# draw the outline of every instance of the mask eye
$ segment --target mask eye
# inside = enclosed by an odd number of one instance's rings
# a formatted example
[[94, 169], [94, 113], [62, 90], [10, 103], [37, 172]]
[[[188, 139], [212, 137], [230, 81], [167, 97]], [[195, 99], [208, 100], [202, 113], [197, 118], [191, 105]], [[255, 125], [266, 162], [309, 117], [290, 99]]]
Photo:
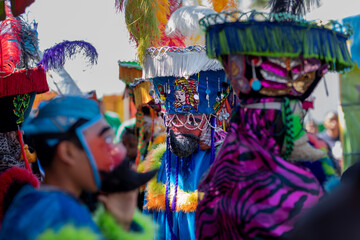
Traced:
[[108, 144], [112, 144], [113, 142], [113, 137], [110, 135], [109, 135], [105, 137], [105, 142]]
[[198, 126], [198, 123], [197, 122], [194, 118], [190, 118], [188, 123], [193, 126]]

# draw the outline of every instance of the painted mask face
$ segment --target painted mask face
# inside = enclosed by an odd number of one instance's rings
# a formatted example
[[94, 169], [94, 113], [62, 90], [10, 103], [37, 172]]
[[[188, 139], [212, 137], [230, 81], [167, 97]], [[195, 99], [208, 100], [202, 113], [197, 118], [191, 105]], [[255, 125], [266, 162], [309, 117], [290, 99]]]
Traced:
[[99, 115], [100, 116], [88, 122], [76, 129], [77, 134], [86, 152], [92, 168], [96, 184], [99, 189], [101, 185], [99, 171], [103, 171], [107, 172], [112, 170], [116, 166], [120, 164], [124, 159], [126, 155], [126, 149], [121, 143], [113, 144], [114, 134], [110, 126], [108, 125], [103, 117]]
[[206, 126], [207, 122], [205, 115], [184, 115], [180, 114], [178, 115], [168, 115], [169, 119], [172, 119], [170, 127], [170, 148], [173, 153], [178, 156], [183, 157], [187, 157], [197, 150], [199, 147], [199, 145], [202, 146], [201, 137], [203, 131], [208, 131]]
[[175, 80], [174, 85], [175, 92], [174, 93], [174, 108], [176, 112], [181, 113], [186, 113], [193, 110], [198, 111], [199, 97], [197, 89], [198, 85], [197, 81], [190, 79], [180, 78]]
[[176, 101], [183, 105], [186, 104], [186, 93], [183, 91], [179, 91], [181, 90], [175, 92]]
[[246, 55], [233, 54], [228, 56], [223, 56], [223, 64], [229, 78], [232, 86], [236, 93], [240, 98], [247, 95], [275, 97], [280, 96], [294, 96], [304, 100], [309, 95], [318, 82], [328, 69], [328, 64], [322, 64], [321, 61], [315, 58], [308, 58], [296, 57], [292, 58], [288, 57], [258, 57]]

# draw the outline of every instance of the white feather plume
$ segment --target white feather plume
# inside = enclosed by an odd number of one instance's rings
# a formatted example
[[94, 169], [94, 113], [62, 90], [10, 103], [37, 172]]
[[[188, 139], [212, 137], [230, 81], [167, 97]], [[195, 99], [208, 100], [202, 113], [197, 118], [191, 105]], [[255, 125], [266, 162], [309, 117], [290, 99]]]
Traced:
[[166, 35], [172, 38], [177, 36], [180, 37], [182, 36], [185, 37], [185, 42], [186, 46], [199, 44], [200, 45], [205, 45], [205, 35], [202, 31], [199, 24], [199, 20], [207, 15], [217, 13], [213, 10], [202, 6], [184, 6], [175, 11], [171, 16], [168, 21], [165, 31]]

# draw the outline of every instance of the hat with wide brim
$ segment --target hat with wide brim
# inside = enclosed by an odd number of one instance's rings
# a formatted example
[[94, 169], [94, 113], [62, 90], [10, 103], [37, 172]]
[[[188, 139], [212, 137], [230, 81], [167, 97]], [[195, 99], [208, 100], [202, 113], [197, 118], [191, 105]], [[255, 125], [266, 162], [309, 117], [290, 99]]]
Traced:
[[303, 100], [309, 96], [327, 70], [342, 72], [350, 69], [353, 64], [346, 42], [352, 31], [351, 27], [342, 25], [335, 21], [331, 21], [327, 23], [312, 21], [307, 21], [301, 17], [285, 13], [263, 13], [255, 11], [248, 12], [234, 11], [208, 15], [200, 20], [200, 24], [206, 29], [206, 35], [207, 55], [211, 58], [218, 58], [222, 63], [232, 84], [240, 98], [285, 97]]

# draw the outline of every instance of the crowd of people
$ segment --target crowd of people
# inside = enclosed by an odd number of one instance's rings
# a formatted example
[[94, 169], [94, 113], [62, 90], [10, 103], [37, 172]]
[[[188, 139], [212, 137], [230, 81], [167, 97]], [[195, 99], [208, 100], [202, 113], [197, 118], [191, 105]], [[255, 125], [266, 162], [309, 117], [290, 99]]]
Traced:
[[[62, 68], [66, 58], [84, 50], [90, 62], [96, 62], [97, 52], [91, 44], [83, 41], [65, 41], [45, 51], [40, 60], [36, 31], [24, 19], [13, 17], [11, 5], [16, 1], [4, 1], [6, 18], [0, 26], [3, 39], [10, 47], [4, 49], [7, 58], [0, 74], [0, 108], [5, 116], [0, 124], [0, 240], [75, 240], [167, 239], [176, 240], [215, 239], [357, 239], [360, 235], [357, 225], [360, 219], [359, 164], [343, 169], [342, 152], [338, 113], [332, 112], [326, 114], [322, 133], [315, 121], [303, 122], [309, 108], [306, 101], [328, 70], [344, 71], [354, 66], [346, 42], [351, 30], [347, 28], [306, 21], [299, 18], [306, 5], [272, 1], [270, 14], [254, 11], [247, 13], [236, 11], [220, 12], [227, 7], [236, 8], [232, 4], [213, 5], [213, 9], [195, 5], [168, 4], [131, 1], [119, 1], [119, 9], [124, 11], [130, 35], [139, 48], [139, 62], [119, 62], [120, 78], [126, 85], [125, 92], [137, 108], [135, 117], [121, 123], [105, 110], [104, 106], [94, 93], [77, 96], [61, 94], [32, 110], [35, 94], [47, 91], [46, 71]], [[20, 81], [19, 85], [5, 85], [6, 80]], [[321, 46], [316, 42], [320, 39], [325, 39]]]

